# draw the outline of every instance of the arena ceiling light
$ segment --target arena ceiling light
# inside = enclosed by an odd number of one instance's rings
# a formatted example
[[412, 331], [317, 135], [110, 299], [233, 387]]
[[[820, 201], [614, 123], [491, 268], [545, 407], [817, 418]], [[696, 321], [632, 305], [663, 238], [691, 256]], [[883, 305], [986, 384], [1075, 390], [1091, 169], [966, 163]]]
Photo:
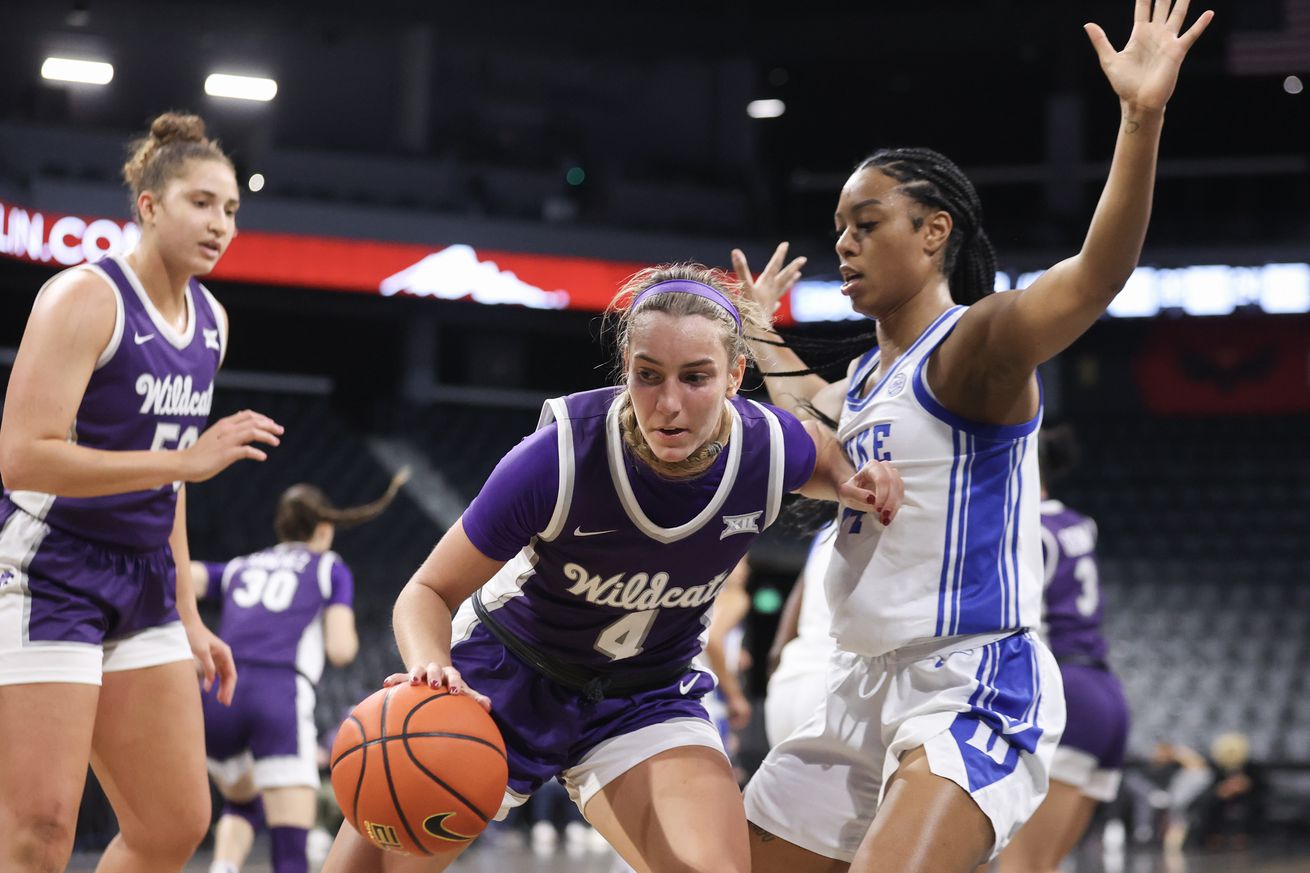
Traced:
[[114, 73], [113, 65], [105, 62], [64, 58], [51, 56], [45, 59], [41, 68], [41, 76], [47, 80], [97, 85], [104, 85], [112, 80]]
[[277, 83], [274, 79], [230, 74], [212, 73], [205, 79], [205, 94], [215, 97], [263, 102], [271, 101], [277, 93]]
[[762, 99], [751, 101], [747, 106], [747, 114], [752, 118], [760, 119], [781, 117], [785, 112], [785, 103], [778, 99]]

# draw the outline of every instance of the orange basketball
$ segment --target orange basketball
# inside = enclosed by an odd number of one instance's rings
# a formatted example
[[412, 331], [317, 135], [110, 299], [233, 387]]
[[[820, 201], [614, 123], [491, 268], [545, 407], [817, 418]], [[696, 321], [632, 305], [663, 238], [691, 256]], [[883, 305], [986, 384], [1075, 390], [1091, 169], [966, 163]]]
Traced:
[[491, 717], [468, 695], [451, 695], [448, 690], [402, 684], [375, 692], [355, 707], [340, 727], [330, 757], [332, 789], [347, 821], [363, 836], [382, 849], [416, 855], [430, 855], [457, 850], [477, 836], [498, 811], [507, 785], [508, 772], [503, 740]]

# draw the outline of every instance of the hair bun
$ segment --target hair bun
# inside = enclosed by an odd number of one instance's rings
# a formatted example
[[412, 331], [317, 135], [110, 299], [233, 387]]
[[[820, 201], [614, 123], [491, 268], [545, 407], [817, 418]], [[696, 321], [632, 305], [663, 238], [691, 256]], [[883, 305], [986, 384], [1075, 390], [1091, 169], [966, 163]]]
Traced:
[[198, 115], [173, 112], [166, 112], [155, 118], [151, 124], [150, 137], [162, 146], [174, 141], [193, 142], [206, 142], [204, 121]]

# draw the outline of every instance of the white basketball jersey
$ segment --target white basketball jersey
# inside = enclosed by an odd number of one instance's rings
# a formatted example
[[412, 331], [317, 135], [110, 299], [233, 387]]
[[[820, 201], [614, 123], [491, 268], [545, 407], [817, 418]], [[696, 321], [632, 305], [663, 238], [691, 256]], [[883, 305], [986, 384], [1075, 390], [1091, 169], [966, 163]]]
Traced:
[[934, 638], [990, 633], [1040, 625], [1042, 574], [1036, 432], [1042, 416], [1041, 405], [1033, 420], [1017, 425], [991, 425], [968, 421], [942, 407], [928, 388], [924, 364], [953, 329], [967, 308], [959, 305], [940, 315], [887, 371], [879, 373], [877, 348], [855, 362], [837, 433], [856, 468], [874, 459], [891, 463], [904, 479], [905, 499], [897, 517], [885, 528], [873, 515], [842, 509], [835, 551], [826, 580], [827, 599], [834, 616], [832, 631], [841, 649], [872, 657]]

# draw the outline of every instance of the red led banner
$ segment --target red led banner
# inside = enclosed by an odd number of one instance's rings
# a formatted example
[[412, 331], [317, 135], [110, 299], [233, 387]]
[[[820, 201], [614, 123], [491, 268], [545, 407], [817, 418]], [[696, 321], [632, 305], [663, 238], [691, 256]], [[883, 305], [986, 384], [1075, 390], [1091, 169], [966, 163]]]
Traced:
[[[514, 304], [537, 308], [569, 308], [596, 311], [604, 309], [625, 279], [647, 264], [587, 258], [475, 249], [464, 244], [428, 245], [256, 231], [242, 231], [212, 273], [213, 278], [233, 281], [364, 293], [462, 299], [489, 304]], [[67, 267], [132, 247], [141, 234], [135, 223], [34, 211], [0, 201], [0, 255], [34, 263]]]

